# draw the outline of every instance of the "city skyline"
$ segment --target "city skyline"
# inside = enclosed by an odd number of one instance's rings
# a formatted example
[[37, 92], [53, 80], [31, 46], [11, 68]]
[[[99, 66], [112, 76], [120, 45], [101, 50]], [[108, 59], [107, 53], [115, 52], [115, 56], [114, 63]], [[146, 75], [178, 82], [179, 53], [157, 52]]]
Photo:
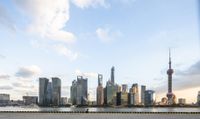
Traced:
[[0, 3], [0, 31], [1, 35], [0, 44], [0, 92], [11, 94], [11, 99], [21, 99], [23, 95], [38, 95], [38, 77], [60, 77], [62, 84], [62, 96], [70, 97], [70, 86], [72, 81], [79, 75], [88, 78], [88, 91], [92, 100], [96, 100], [96, 88], [98, 84], [98, 74], [103, 74], [103, 88], [110, 79], [110, 68], [115, 65], [115, 82], [118, 84], [128, 84], [129, 88], [133, 84], [145, 85], [149, 89], [155, 90], [158, 99], [165, 97], [168, 88], [166, 72], [168, 68], [168, 49], [171, 48], [174, 73], [173, 76], [173, 93], [180, 98], [186, 98], [188, 103], [195, 102], [197, 93], [200, 89], [200, 76], [199, 59], [200, 55], [199, 38], [199, 29], [198, 8], [196, 0], [177, 0], [171, 1], [165, 0], [161, 2], [156, 0], [149, 1], [141, 0], [121, 0], [117, 1], [113, 0], [62, 0], [58, 1], [42, 0], [2, 0]]

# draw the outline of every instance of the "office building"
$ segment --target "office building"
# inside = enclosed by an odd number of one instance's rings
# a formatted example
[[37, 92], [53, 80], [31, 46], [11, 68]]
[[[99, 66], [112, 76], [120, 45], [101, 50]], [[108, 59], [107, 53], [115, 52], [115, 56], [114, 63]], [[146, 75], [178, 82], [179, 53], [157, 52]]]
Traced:
[[49, 82], [49, 79], [45, 78], [39, 78], [39, 105], [42, 106], [59, 106], [60, 102], [61, 92], [61, 80], [59, 78], [55, 77], [53, 77], [52, 80], [52, 82]]
[[125, 106], [128, 105], [128, 92], [117, 92], [116, 100], [116, 104], [117, 106], [121, 105]]
[[122, 84], [122, 92], [125, 92], [123, 93], [128, 92], [128, 85], [126, 84]]
[[52, 83], [50, 82], [48, 82], [47, 89], [47, 102], [48, 104], [52, 104]]
[[144, 102], [145, 106], [153, 106], [155, 102], [155, 91], [151, 90], [146, 90], [145, 93], [145, 104]]
[[39, 78], [39, 105], [42, 106], [48, 106], [47, 95], [47, 91], [48, 81], [50, 81], [46, 78]]
[[197, 99], [197, 103], [200, 107], [200, 91], [198, 91]]
[[186, 103], [186, 99], [184, 98], [179, 98], [178, 100], [178, 104], [181, 105], [185, 105]]
[[115, 105], [116, 101], [115, 99], [116, 97], [116, 93], [118, 92], [119, 88], [119, 86], [115, 84], [114, 84], [110, 81], [109, 80], [106, 84], [106, 103], [109, 105]]
[[141, 88], [141, 104], [144, 105], [145, 98], [144, 97], [146, 89], [146, 86], [142, 85]]
[[133, 98], [132, 101], [128, 101], [130, 102], [133, 102], [132, 106], [133, 105], [138, 105], [139, 103], [139, 95], [138, 84], [136, 83], [137, 84], [133, 84], [131, 88], [129, 89], [129, 93], [131, 93], [130, 96], [132, 93]]
[[23, 101], [25, 105], [38, 104], [38, 97], [36, 96], [23, 96], [22, 99], [23, 97]]
[[53, 77], [52, 80], [52, 105], [55, 106], [59, 106], [60, 105], [61, 95], [61, 80], [59, 78], [55, 77]]
[[5, 106], [9, 104], [10, 99], [10, 95], [8, 94], [0, 94], [0, 106]]
[[97, 98], [96, 96], [97, 101], [97, 105], [103, 105], [104, 103], [104, 94], [103, 83], [102, 85], [103, 81], [103, 75], [99, 74], [98, 75], [98, 85], [96, 93], [97, 91], [97, 96], [96, 94]]
[[68, 104], [68, 98], [66, 97], [61, 97], [60, 104], [61, 105], [63, 106]]
[[76, 105], [77, 89], [77, 82], [75, 79], [72, 83], [72, 86], [70, 88], [70, 98], [72, 105]]
[[87, 80], [89, 79], [85, 78], [81, 77], [83, 76], [77, 76], [77, 81], [74, 80], [72, 83], [71, 90], [70, 96], [71, 94], [71, 100], [73, 105], [87, 105], [88, 99], [88, 87]]
[[167, 70], [168, 80], [168, 91], [167, 95], [168, 101], [168, 105], [172, 105], [176, 103], [176, 96], [173, 94], [172, 89], [172, 75], [174, 72], [174, 71], [171, 67], [171, 54], [169, 49], [169, 69]]

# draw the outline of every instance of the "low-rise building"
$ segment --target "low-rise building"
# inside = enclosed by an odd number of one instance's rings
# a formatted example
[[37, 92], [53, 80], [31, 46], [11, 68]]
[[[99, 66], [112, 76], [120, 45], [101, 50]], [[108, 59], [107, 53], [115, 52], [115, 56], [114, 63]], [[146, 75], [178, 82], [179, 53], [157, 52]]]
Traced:
[[25, 105], [38, 104], [38, 97], [36, 96], [23, 96], [23, 101]]
[[0, 94], [0, 106], [4, 106], [9, 104], [10, 99], [10, 95], [8, 94]]
[[179, 98], [178, 100], [178, 104], [183, 105], [187, 104], [186, 103], [186, 99], [184, 98]]

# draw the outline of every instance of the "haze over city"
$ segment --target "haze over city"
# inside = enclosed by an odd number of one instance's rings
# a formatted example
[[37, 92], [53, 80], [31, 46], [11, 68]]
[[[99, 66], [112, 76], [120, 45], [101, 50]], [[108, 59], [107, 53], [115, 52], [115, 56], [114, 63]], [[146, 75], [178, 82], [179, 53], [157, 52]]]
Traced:
[[82, 75], [88, 78], [88, 86], [91, 101], [96, 99], [97, 74], [103, 74], [103, 87], [110, 78], [110, 68], [115, 65], [115, 82], [119, 84], [127, 84], [130, 86], [134, 83], [141, 85], [146, 85], [148, 89], [152, 89], [156, 91], [157, 101], [166, 96], [167, 88], [167, 76], [166, 72], [168, 68], [168, 51], [171, 47], [172, 68], [174, 69], [173, 79], [173, 91], [177, 97], [186, 98], [188, 103], [196, 102], [197, 94], [200, 89], [200, 63], [199, 61], [200, 53], [198, 8], [196, 0], [150, 0], [152, 1], [144, 0], [61, 0], [57, 1], [53, 0], [0, 0], [0, 32], [1, 36], [0, 45], [0, 92], [11, 94], [11, 99], [21, 99], [23, 95], [38, 95], [38, 81], [39, 77], [59, 77], [62, 82], [62, 96], [70, 97], [70, 87], [72, 82], [78, 75]]

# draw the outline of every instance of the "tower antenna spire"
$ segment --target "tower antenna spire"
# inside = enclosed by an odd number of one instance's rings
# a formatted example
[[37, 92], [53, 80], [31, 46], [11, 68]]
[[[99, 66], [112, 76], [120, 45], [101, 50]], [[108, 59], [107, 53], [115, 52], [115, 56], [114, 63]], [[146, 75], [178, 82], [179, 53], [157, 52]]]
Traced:
[[171, 69], [171, 49], [169, 47], [169, 69]]

